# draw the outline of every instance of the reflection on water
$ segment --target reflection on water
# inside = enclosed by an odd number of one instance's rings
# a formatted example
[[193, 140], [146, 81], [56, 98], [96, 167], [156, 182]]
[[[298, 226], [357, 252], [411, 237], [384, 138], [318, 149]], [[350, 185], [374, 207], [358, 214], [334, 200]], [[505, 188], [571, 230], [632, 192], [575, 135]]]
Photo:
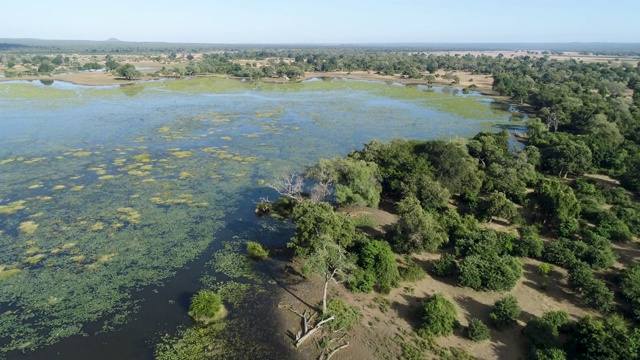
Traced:
[[[17, 81], [0, 84], [0, 129], [0, 317], [0, 350], [33, 349], [62, 341], [56, 352], [81, 356], [97, 346], [94, 333], [104, 331], [111, 344], [118, 343], [116, 350], [106, 351], [104, 357], [140, 358], [150, 356], [149, 346], [140, 346], [157, 335], [148, 329], [173, 332], [177, 324], [189, 324], [185, 308], [169, 303], [202, 286], [221, 287], [226, 280], [243, 281], [264, 290], [269, 286], [264, 274], [248, 274], [241, 268], [242, 244], [249, 239], [283, 244], [290, 235], [277, 233], [276, 227], [252, 216], [252, 201], [264, 195], [275, 197], [264, 184], [281, 175], [327, 157], [346, 154], [374, 138], [385, 141], [397, 137], [426, 139], [473, 135], [489, 123], [508, 121], [510, 113], [493, 108], [479, 95], [456, 95], [446, 91], [427, 92], [421, 87], [337, 80], [280, 85], [244, 83], [221, 79], [194, 79], [105, 87], [86, 87], [56, 81], [51, 84]], [[239, 306], [230, 320], [229, 333], [243, 334], [250, 311]], [[255, 342], [274, 341], [268, 323], [258, 328]], [[46, 349], [31, 354], [35, 358], [52, 355]], [[206, 274], [207, 283], [198, 282]], [[212, 257], [216, 263], [205, 266]]]

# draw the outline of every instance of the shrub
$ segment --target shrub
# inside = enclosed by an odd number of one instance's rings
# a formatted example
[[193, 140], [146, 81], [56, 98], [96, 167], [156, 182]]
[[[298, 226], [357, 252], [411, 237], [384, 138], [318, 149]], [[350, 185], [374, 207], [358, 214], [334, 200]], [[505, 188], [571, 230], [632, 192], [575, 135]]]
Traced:
[[360, 264], [364, 270], [374, 274], [379, 292], [386, 294], [390, 292], [391, 288], [397, 286], [400, 277], [395, 256], [388, 243], [384, 241], [374, 240], [370, 240], [364, 245], [359, 254], [360, 259]]
[[[570, 323], [569, 315], [563, 311], [552, 311], [545, 314], [541, 317], [530, 320], [525, 327], [524, 332], [528, 338], [528, 345], [530, 353], [534, 354], [541, 352], [547, 352], [545, 350], [562, 346], [560, 339], [560, 330]], [[549, 357], [532, 356], [536, 359], [545, 359]]]
[[263, 260], [268, 258], [269, 254], [268, 250], [264, 249], [261, 244], [260, 244], [256, 242], [250, 241], [246, 243], [247, 247], [247, 253], [250, 258], [257, 260]]
[[577, 262], [574, 266], [570, 268], [569, 273], [568, 284], [573, 290], [582, 291], [583, 288], [587, 286], [587, 284], [593, 280], [593, 274], [591, 269], [586, 263], [582, 262]]
[[611, 210], [617, 217], [619, 219], [626, 224], [630, 231], [632, 231], [636, 236], [640, 236], [640, 207], [637, 203], [635, 207], [628, 207], [614, 206]]
[[569, 270], [569, 278], [568, 282], [570, 287], [581, 294], [586, 302], [603, 312], [609, 312], [613, 308], [614, 302], [614, 295], [612, 291], [608, 289], [605, 283], [601, 280], [594, 278], [592, 271], [587, 264], [580, 262]]
[[548, 276], [552, 273], [553, 269], [553, 266], [549, 264], [545, 263], [541, 263], [538, 268], [538, 271], [540, 275], [544, 276]]
[[527, 257], [540, 258], [544, 250], [544, 244], [539, 235], [535, 226], [525, 226], [520, 229], [520, 237], [519, 242], [517, 242], [514, 249], [514, 253], [519, 256]]
[[327, 314], [324, 316], [327, 318], [331, 316], [336, 317], [332, 320], [324, 325], [330, 331], [349, 331], [362, 319], [362, 315], [356, 307], [349, 306], [345, 301], [338, 299], [329, 299], [327, 303]]
[[205, 322], [209, 322], [214, 320], [222, 314], [224, 310], [221, 297], [213, 291], [207, 290], [200, 290], [191, 300], [188, 314], [197, 321]]
[[399, 221], [387, 233], [390, 243], [393, 244], [396, 250], [403, 253], [419, 252], [423, 251], [434, 252], [448, 240], [447, 234], [442, 227], [434, 214], [424, 211], [418, 199], [412, 196], [403, 198], [397, 205]]
[[583, 297], [585, 301], [593, 306], [600, 311], [604, 313], [608, 313], [613, 309], [614, 305], [614, 293], [610, 290], [608, 288], [604, 282], [598, 279], [593, 279], [583, 288]]
[[444, 277], [454, 275], [457, 269], [457, 265], [454, 256], [450, 254], [442, 254], [440, 258], [432, 263], [431, 269], [432, 273], [438, 276]]
[[522, 264], [518, 259], [508, 255], [500, 256], [492, 253], [487, 255], [472, 255], [465, 258], [462, 262], [459, 268], [459, 275], [458, 280], [460, 285], [470, 287], [476, 290], [487, 289], [493, 291], [506, 291], [512, 289], [517, 281], [522, 275]]
[[424, 311], [420, 331], [422, 335], [443, 336], [449, 335], [452, 333], [457, 321], [457, 314], [455, 306], [451, 301], [447, 299], [441, 294], [437, 293], [424, 303]]
[[533, 360], [565, 360], [567, 359], [565, 351], [559, 348], [550, 348], [546, 349], [535, 349], [531, 355]]
[[409, 256], [405, 256], [404, 261], [406, 267], [399, 269], [401, 279], [405, 281], [410, 281], [412, 282], [422, 280], [426, 275], [426, 273], [422, 267], [417, 263]]
[[469, 325], [467, 329], [467, 335], [470, 340], [478, 342], [481, 341], [486, 340], [490, 338], [489, 328], [480, 320], [476, 318], [472, 318], [469, 322]]
[[376, 282], [375, 274], [373, 272], [365, 270], [359, 267], [355, 267], [351, 272], [349, 279], [347, 283], [347, 287], [350, 291], [355, 292], [370, 293], [373, 289]]
[[625, 269], [621, 276], [620, 281], [620, 288], [621, 292], [628, 300], [632, 301], [640, 299], [640, 265], [634, 264]]
[[503, 328], [511, 324], [516, 322], [517, 318], [521, 312], [517, 299], [513, 296], [510, 295], [499, 300], [494, 303], [494, 307], [492, 312], [490, 313], [490, 317], [493, 325], [497, 328]]
[[580, 228], [580, 224], [578, 220], [574, 218], [572, 218], [565, 221], [560, 222], [558, 229], [558, 235], [562, 237], [571, 238], [575, 236], [579, 232]]
[[631, 202], [630, 198], [625, 189], [621, 187], [607, 187], [603, 189], [602, 193], [608, 204], [625, 206], [630, 204]]

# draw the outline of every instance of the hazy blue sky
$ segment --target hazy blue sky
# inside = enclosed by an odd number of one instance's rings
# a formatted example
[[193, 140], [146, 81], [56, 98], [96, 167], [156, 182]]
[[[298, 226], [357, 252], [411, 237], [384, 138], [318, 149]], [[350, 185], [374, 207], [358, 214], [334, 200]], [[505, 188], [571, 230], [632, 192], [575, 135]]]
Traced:
[[640, 42], [640, 0], [461, 0], [457, 1], [405, 0], [386, 1], [334, 0], [309, 1], [263, 0], [190, 0], [178, 1], [160, 0], [152, 1], [114, 0], [94, 2], [74, 0], [22, 0], [9, 2], [2, 6], [3, 15], [0, 24], [0, 37], [20, 38], [105, 40], [112, 37], [127, 41], [150, 41], [228, 43], [339, 43], [394, 42]]

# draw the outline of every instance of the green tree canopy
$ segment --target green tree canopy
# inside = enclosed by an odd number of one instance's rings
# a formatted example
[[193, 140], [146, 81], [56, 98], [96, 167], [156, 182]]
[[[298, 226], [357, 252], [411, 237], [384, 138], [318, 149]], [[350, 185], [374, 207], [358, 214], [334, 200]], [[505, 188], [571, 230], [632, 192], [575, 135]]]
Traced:
[[451, 334], [457, 322], [457, 313], [455, 305], [451, 301], [447, 299], [440, 293], [436, 293], [424, 303], [423, 310], [422, 324], [420, 330], [427, 335], [438, 336], [445, 336]]
[[357, 231], [355, 225], [347, 218], [335, 212], [331, 206], [327, 203], [322, 202], [318, 203], [307, 200], [297, 204], [293, 210], [292, 219], [296, 227], [296, 232], [289, 245], [294, 248], [297, 256], [305, 256], [316, 250], [319, 239], [323, 236], [328, 236], [343, 247], [348, 247], [364, 235]]
[[135, 69], [135, 66], [129, 63], [125, 63], [127, 64], [122, 65], [116, 69], [116, 71], [117, 75], [121, 76], [128, 80], [132, 80], [139, 79], [142, 77], [142, 73], [139, 71]]
[[422, 208], [419, 200], [411, 196], [402, 199], [397, 205], [399, 221], [388, 233], [391, 242], [395, 248], [402, 252], [406, 253], [423, 251], [434, 252], [443, 244], [447, 242], [448, 238], [446, 232], [433, 215]]
[[541, 179], [535, 187], [532, 198], [533, 209], [537, 220], [542, 223], [556, 227], [563, 223], [576, 219], [581, 210], [580, 204], [573, 191], [570, 187], [556, 180], [548, 179]]

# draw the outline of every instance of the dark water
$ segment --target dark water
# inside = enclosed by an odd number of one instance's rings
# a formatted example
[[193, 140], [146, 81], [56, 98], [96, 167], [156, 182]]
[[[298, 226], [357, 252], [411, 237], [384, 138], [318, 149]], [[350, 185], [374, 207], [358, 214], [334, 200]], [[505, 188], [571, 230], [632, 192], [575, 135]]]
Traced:
[[[424, 139], [466, 137], [491, 128], [491, 123], [507, 122], [511, 114], [493, 106], [487, 98], [448, 91], [341, 80], [285, 85], [259, 85], [223, 80], [192, 79], [116, 87], [87, 87], [55, 82], [51, 84], [16, 82], [0, 84], [0, 210], [0, 344], [9, 357], [41, 359], [50, 358], [139, 359], [152, 358], [153, 348], [162, 333], [174, 334], [178, 326], [192, 324], [186, 313], [190, 297], [204, 286], [203, 279], [214, 275], [218, 284], [232, 281], [249, 283], [266, 290], [229, 313], [231, 320], [248, 320], [257, 312], [263, 315], [251, 340], [274, 347], [273, 355], [286, 356], [288, 347], [282, 343], [283, 334], [273, 334], [270, 311], [274, 311], [273, 283], [268, 280], [276, 269], [268, 264], [255, 269], [252, 278], [236, 269], [243, 242], [250, 240], [281, 246], [290, 238], [290, 231], [253, 215], [253, 202], [263, 196], [277, 197], [264, 183], [323, 158], [343, 155], [373, 139], [388, 140], [397, 137]], [[237, 334], [246, 334], [241, 325], [233, 325]], [[212, 258], [225, 266], [211, 265]], [[218, 257], [225, 250], [231, 258]]]

